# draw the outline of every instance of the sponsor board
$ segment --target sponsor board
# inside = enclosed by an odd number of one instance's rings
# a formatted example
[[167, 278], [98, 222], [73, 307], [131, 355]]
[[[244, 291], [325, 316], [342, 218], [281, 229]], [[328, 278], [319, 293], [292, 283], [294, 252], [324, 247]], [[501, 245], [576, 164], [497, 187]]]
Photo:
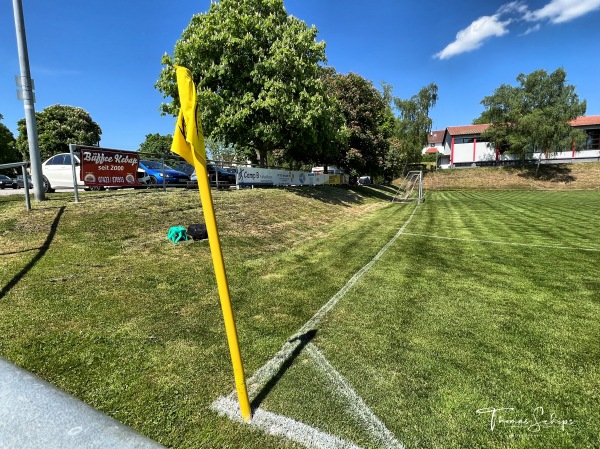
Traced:
[[286, 170], [246, 167], [237, 167], [237, 185], [241, 186], [262, 185], [321, 185], [325, 183], [329, 180], [329, 175], [325, 175], [299, 171], [290, 171]]
[[112, 150], [100, 148], [80, 147], [80, 161], [81, 165], [80, 173], [81, 179], [86, 186], [131, 186], [140, 185], [138, 178], [139, 153], [128, 151]]

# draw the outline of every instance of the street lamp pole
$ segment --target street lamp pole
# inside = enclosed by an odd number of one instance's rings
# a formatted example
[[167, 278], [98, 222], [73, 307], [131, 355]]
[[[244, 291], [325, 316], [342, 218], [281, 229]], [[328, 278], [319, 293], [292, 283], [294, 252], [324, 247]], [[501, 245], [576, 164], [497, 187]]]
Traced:
[[13, 6], [20, 67], [20, 79], [16, 82], [20, 88], [18, 91], [19, 96], [24, 102], [25, 118], [28, 138], [31, 168], [31, 175], [34, 188], [34, 197], [37, 202], [45, 200], [42, 178], [41, 165], [41, 158], [39, 149], [37, 128], [34, 105], [35, 99], [30, 71], [23, 12], [21, 0], [13, 0]]

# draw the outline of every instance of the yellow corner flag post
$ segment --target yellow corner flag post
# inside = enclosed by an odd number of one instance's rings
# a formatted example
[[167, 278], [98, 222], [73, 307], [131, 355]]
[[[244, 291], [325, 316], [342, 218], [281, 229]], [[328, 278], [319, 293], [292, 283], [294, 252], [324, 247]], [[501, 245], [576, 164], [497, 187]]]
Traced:
[[171, 151], [178, 154], [195, 167], [197, 174], [200, 196], [217, 283], [233, 368], [237, 393], [242, 416], [245, 421], [250, 421], [252, 417], [247, 391], [237, 333], [231, 303], [228, 285], [218, 232], [206, 166], [206, 152], [199, 118], [197, 114], [197, 95], [190, 71], [186, 67], [175, 66], [176, 70], [178, 88], [181, 105], [172, 144]]

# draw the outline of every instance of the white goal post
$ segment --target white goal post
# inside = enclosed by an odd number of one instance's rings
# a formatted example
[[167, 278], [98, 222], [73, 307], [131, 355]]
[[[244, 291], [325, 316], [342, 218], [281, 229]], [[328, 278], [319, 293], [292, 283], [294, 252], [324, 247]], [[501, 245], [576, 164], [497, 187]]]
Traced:
[[403, 181], [398, 188], [391, 202], [409, 203], [414, 201], [423, 202], [423, 171], [409, 171], [406, 175]]

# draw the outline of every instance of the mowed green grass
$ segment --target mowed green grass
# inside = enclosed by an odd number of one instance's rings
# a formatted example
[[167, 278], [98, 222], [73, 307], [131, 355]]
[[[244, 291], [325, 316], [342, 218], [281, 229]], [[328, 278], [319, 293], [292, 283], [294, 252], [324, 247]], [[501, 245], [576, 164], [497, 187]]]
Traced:
[[[81, 204], [74, 204], [72, 194], [55, 194], [26, 213], [22, 196], [0, 198], [0, 354], [166, 446], [176, 448], [297, 447], [218, 416], [209, 405], [235, 387], [208, 245], [206, 241], [174, 244], [166, 239], [169, 226], [203, 222], [198, 191], [172, 190], [168, 192], [91, 192], [83, 194]], [[392, 188], [326, 188], [213, 191], [214, 201], [246, 372], [249, 376], [269, 359], [293, 333], [396, 232], [396, 224], [405, 218], [407, 210], [390, 207]]]
[[[312, 341], [406, 448], [563, 448], [598, 447], [600, 331], [600, 235], [600, 194], [596, 192], [432, 192], [416, 211], [404, 234], [325, 318]], [[233, 391], [234, 385], [207, 242], [173, 244], [166, 240], [168, 226], [202, 222], [197, 192], [90, 193], [77, 205], [66, 195], [57, 195], [28, 214], [14, 197], [0, 201], [0, 290], [0, 354], [167, 446], [177, 448], [295, 448], [300, 446], [218, 416], [209, 406], [216, 399]], [[389, 203], [390, 190], [369, 188], [347, 189], [329, 187], [320, 189], [215, 192], [215, 202], [247, 377], [254, 373], [398, 231], [415, 207]], [[379, 446], [309, 356], [302, 352], [260, 402], [262, 408], [303, 422], [367, 448]], [[475, 412], [489, 407], [516, 409], [504, 418], [569, 420], [569, 425], [534, 428], [498, 423], [492, 432], [489, 415]]]
[[[313, 341], [406, 448], [599, 448], [600, 394], [600, 238], [597, 231], [600, 220], [600, 195], [596, 192], [440, 192], [429, 194], [400, 239], [331, 313]], [[360, 421], [335, 400], [335, 413], [327, 415], [319, 387], [315, 389], [310, 402], [322, 412], [314, 419], [301, 392], [316, 382], [327, 386], [327, 380], [310, 357], [303, 357], [287, 373], [288, 377], [264, 404], [272, 410], [324, 427], [359, 442], [362, 447], [380, 447], [365, 431], [358, 433]], [[515, 408], [498, 412], [493, 431], [491, 413], [476, 413], [490, 408]], [[520, 422], [499, 422], [499, 415], [506, 419]]]

